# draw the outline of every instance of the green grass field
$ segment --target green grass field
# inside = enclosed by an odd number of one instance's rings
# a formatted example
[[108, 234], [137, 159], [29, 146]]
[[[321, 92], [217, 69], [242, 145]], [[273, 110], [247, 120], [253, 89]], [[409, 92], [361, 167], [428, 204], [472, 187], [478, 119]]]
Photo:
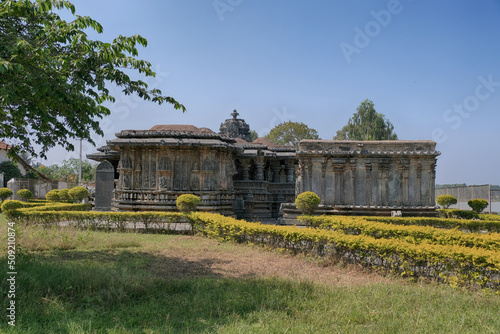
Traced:
[[[4, 315], [0, 327], [1, 333], [484, 333], [500, 333], [500, 296], [480, 291], [463, 290], [430, 283], [411, 283], [399, 278], [383, 277], [348, 266], [326, 266], [320, 261], [267, 251], [260, 248], [220, 242], [199, 237], [127, 233], [108, 233], [61, 228], [17, 227], [16, 282], [16, 327], [9, 326]], [[0, 274], [3, 283], [7, 280], [6, 222], [0, 214], [3, 268]], [[5, 313], [8, 301], [6, 285], [2, 284], [2, 309]]]

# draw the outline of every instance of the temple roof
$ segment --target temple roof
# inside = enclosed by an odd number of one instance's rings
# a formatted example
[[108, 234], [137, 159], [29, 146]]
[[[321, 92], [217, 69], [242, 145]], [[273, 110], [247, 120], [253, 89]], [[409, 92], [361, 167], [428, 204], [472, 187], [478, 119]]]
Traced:
[[254, 144], [261, 144], [269, 147], [278, 146], [279, 146], [270, 139], [266, 137], [260, 137], [253, 141]]
[[182, 132], [203, 133], [213, 133], [215, 132], [210, 129], [205, 127], [199, 128], [193, 125], [183, 125], [173, 124], [170, 124], [166, 125], [156, 125], [152, 127], [149, 131], [171, 131]]
[[298, 156], [304, 155], [315, 154], [323, 155], [328, 154], [338, 156], [357, 155], [362, 156], [367, 154], [385, 156], [436, 156], [440, 155], [440, 152], [436, 151], [436, 142], [429, 140], [393, 140], [371, 141], [350, 141], [328, 140], [302, 140], [299, 145]]

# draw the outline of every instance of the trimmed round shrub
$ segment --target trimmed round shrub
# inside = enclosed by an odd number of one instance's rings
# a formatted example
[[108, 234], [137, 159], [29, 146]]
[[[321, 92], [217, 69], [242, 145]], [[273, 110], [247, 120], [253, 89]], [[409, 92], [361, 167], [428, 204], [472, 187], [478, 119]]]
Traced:
[[69, 201], [70, 199], [69, 190], [65, 188], [59, 190], [59, 197], [61, 201]]
[[21, 190], [17, 191], [17, 196], [21, 199], [26, 201], [32, 198], [33, 196], [32, 192], [30, 190], [26, 189], [19, 189]]
[[17, 200], [7, 200], [2, 202], [1, 208], [2, 212], [19, 209], [23, 207], [24, 206], [22, 202]]
[[197, 207], [201, 202], [200, 198], [198, 196], [190, 194], [183, 194], [178, 197], [176, 201], [176, 205], [179, 210], [180, 211], [186, 213], [190, 212], [195, 211]]
[[440, 205], [444, 207], [444, 209], [448, 209], [450, 205], [452, 205], [457, 204], [457, 200], [454, 196], [450, 195], [441, 195], [436, 198], [436, 202]]
[[3, 201], [9, 197], [13, 195], [13, 193], [11, 189], [7, 188], [0, 188], [0, 199]]
[[484, 199], [472, 199], [468, 201], [469, 208], [470, 207], [471, 207], [473, 212], [479, 213], [483, 210], [488, 206], [488, 201]]
[[55, 189], [51, 190], [45, 195], [45, 197], [46, 199], [50, 201], [58, 201], [60, 199], [59, 194], [59, 190]]
[[313, 192], [308, 191], [302, 193], [298, 195], [295, 201], [296, 206], [303, 214], [308, 215], [313, 214], [320, 202], [320, 197]]
[[72, 201], [79, 202], [81, 201], [85, 198], [88, 197], [88, 193], [89, 195], [87, 188], [86, 188], [82, 186], [78, 186], [71, 188], [68, 192], [68, 193]]

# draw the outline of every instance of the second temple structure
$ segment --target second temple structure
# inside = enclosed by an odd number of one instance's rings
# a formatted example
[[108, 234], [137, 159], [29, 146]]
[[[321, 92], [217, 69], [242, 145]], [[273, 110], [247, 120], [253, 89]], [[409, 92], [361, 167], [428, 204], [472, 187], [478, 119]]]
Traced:
[[92, 160], [109, 162], [115, 169], [115, 183], [111, 210], [149, 210], [176, 211], [175, 201], [178, 196], [185, 193], [195, 194], [201, 198], [200, 210], [211, 211], [252, 221], [275, 222], [293, 222], [298, 213], [293, 203], [297, 195], [305, 191], [313, 191], [321, 197], [320, 213], [333, 214], [371, 214], [390, 215], [391, 211], [397, 210], [406, 215], [433, 215], [435, 211], [434, 186], [436, 158], [439, 154], [435, 149], [436, 142], [430, 141], [349, 141], [302, 140], [297, 152], [294, 147], [277, 145], [265, 137], [252, 141], [249, 126], [234, 109], [230, 119], [221, 124], [219, 134], [207, 128], [199, 128], [192, 125], [157, 125], [148, 130], [123, 130], [96, 153], [87, 156]]

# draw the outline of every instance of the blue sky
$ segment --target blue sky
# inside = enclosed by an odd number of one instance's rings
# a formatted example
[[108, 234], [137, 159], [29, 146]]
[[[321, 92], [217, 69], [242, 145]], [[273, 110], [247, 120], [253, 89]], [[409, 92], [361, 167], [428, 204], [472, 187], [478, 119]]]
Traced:
[[[113, 113], [101, 122], [106, 137], [94, 137], [99, 147], [122, 129], [148, 129], [157, 124], [189, 124], [208, 127], [215, 131], [234, 109], [262, 136], [279, 123], [290, 120], [304, 123], [317, 130], [322, 139], [332, 139], [338, 129], [345, 125], [363, 99], [373, 100], [377, 111], [385, 115], [393, 124], [400, 139], [408, 140], [431, 139], [438, 143], [437, 183], [500, 184], [500, 41], [500, 0], [466, 1], [462, 0], [446, 1], [345, 1], [191, 0], [105, 1], [74, 0], [78, 15], [88, 15], [103, 24], [104, 33], [92, 37], [110, 42], [115, 36], [139, 34], [148, 39], [148, 47], [140, 49], [139, 57], [151, 62], [158, 76], [146, 81], [184, 104], [188, 110], [184, 114], [168, 106], [159, 106], [116, 92], [117, 102], [109, 107]], [[45, 164], [58, 163], [65, 159], [78, 156], [78, 152], [69, 153], [54, 148]], [[84, 143], [84, 154], [96, 151], [91, 145]]]

